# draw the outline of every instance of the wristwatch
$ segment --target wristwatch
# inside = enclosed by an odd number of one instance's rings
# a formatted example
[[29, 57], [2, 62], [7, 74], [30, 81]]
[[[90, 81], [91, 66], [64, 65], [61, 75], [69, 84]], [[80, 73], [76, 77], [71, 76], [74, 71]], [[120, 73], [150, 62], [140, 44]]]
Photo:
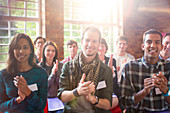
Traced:
[[99, 103], [99, 99], [96, 95], [95, 98], [98, 100], [92, 105], [97, 105]]
[[76, 97], [82, 96], [81, 95], [80, 96], [77, 90], [77, 89], [76, 87], [73, 91], [73, 95]]

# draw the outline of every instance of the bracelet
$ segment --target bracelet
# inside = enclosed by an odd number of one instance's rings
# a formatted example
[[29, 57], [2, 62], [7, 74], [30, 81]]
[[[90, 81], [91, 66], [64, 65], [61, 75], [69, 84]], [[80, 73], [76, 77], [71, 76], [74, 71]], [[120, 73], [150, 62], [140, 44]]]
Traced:
[[97, 105], [99, 103], [99, 99], [96, 95], [95, 98], [98, 100], [92, 105]]
[[162, 95], [166, 97], [170, 96], [170, 86], [166, 94], [162, 93]]
[[73, 91], [73, 95], [76, 97], [82, 96], [78, 94], [77, 89], [76, 87]]

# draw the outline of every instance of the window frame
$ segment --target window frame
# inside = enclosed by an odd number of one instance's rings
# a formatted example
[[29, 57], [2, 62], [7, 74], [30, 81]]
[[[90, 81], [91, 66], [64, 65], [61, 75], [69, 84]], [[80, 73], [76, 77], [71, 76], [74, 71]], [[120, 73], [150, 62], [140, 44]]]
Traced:
[[[9, 47], [10, 42], [11, 38], [14, 38], [11, 35], [11, 31], [16, 29], [17, 30], [21, 29], [19, 28], [11, 28], [11, 22], [24, 22], [24, 28], [21, 28], [22, 31], [23, 29], [25, 34], [27, 31], [28, 30], [32, 30], [28, 28], [26, 28], [27, 21], [28, 22], [35, 22], [36, 26], [36, 29], [39, 29], [37, 33], [36, 31], [36, 36], [31, 36], [32, 40], [33, 39], [40, 35], [41, 31], [41, 27], [42, 27], [40, 23], [41, 23], [41, 0], [36, 0], [36, 2], [35, 1], [27, 0], [7, 0], [7, 6], [4, 6], [0, 5], [0, 8], [8, 8], [8, 14], [10, 15], [0, 15], [0, 21], [3, 22], [1, 21], [6, 21], [8, 23], [8, 27], [6, 28], [0, 28], [0, 30], [4, 30], [2, 29], [8, 30], [8, 36], [0, 36], [0, 38], [7, 38], [9, 43], [7, 44], [0, 43], [0, 46], [1, 48], [6, 46]], [[21, 9], [25, 11], [25, 13], [24, 17], [12, 16], [11, 15], [11, 9]], [[25, 7], [24, 8], [10, 7], [10, 1], [20, 1], [24, 2]], [[27, 12], [28, 10], [35, 11], [39, 12], [37, 17], [29, 17], [27, 16]], [[27, 3], [33, 3], [37, 3], [38, 6], [37, 9], [27, 9]], [[0, 56], [3, 55], [8, 55], [8, 52], [0, 52]], [[0, 61], [1, 66], [2, 65], [6, 64], [6, 62], [4, 61]], [[3, 68], [5, 67], [1, 67], [0, 69]], [[33, 30], [35, 30], [34, 27]]]

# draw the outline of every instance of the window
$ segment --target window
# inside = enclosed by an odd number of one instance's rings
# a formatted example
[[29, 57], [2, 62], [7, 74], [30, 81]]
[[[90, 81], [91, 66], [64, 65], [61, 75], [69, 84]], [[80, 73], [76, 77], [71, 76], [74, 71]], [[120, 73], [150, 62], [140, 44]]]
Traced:
[[25, 33], [29, 35], [33, 40], [39, 35], [39, 0], [0, 0], [0, 69], [5, 68], [8, 55], [7, 55], [9, 47], [10, 42], [16, 33]]
[[[73, 39], [77, 41], [80, 49], [80, 42], [83, 30], [88, 26], [93, 25], [97, 26], [100, 30], [102, 34], [102, 36], [107, 42], [109, 49], [107, 53], [108, 54], [113, 53], [114, 49], [115, 42], [118, 35], [122, 34], [122, 28], [123, 24], [122, 19], [122, 0], [64, 0], [64, 49], [65, 51], [67, 49], [66, 44], [69, 39]], [[65, 58], [66, 57], [67, 57], [69, 53], [66, 51], [64, 53]]]

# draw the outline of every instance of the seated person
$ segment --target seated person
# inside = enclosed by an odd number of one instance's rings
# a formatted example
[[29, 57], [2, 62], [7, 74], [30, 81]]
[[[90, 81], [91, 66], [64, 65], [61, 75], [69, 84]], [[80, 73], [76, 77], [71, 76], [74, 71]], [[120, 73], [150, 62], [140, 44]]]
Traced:
[[112, 54], [110, 58], [105, 56], [106, 52], [107, 52], [108, 48], [107, 44], [104, 38], [101, 38], [101, 42], [98, 52], [100, 60], [110, 67], [112, 69], [113, 75], [113, 88], [112, 103], [112, 107], [109, 109], [114, 109], [117, 105], [118, 107], [119, 102], [118, 98], [119, 94], [119, 88], [117, 82], [117, 76], [116, 65], [116, 61], [113, 57], [113, 56]]
[[45, 108], [47, 97], [47, 72], [36, 64], [34, 60], [34, 46], [32, 41], [30, 37], [24, 33], [20, 33], [15, 35], [9, 46], [9, 50], [8, 55], [9, 55], [6, 68], [0, 71], [0, 112], [5, 113], [44, 113], [43, 109]]
[[111, 113], [110, 108], [112, 105], [113, 83], [113, 74], [111, 69], [107, 66], [100, 60], [97, 51], [98, 53], [99, 46], [100, 44], [101, 34], [97, 27], [87, 27], [83, 33], [82, 40], [81, 38], [82, 51], [81, 51], [76, 55], [74, 59], [64, 64], [61, 75], [60, 74], [59, 89], [59, 93], [58, 95], [61, 100], [65, 103], [66, 103], [64, 111], [64, 113]]
[[43, 46], [46, 41], [46, 39], [40, 36], [38, 37], [34, 40], [34, 46], [36, 49], [35, 55], [36, 59], [37, 64], [38, 63], [41, 62], [42, 58], [42, 54]]
[[130, 61], [135, 60], [134, 56], [133, 56], [130, 54], [126, 52], [126, 50], [128, 46], [128, 40], [125, 36], [121, 36], [117, 39], [116, 43], [117, 47], [117, 52], [113, 54], [113, 58], [115, 58], [116, 62], [117, 72], [118, 76], [117, 74], [118, 78], [118, 83], [120, 83], [122, 71], [124, 66], [126, 66], [124, 65]]
[[63, 64], [73, 59], [77, 53], [78, 47], [77, 42], [74, 40], [69, 40], [67, 43], [67, 48], [69, 52], [70, 56], [66, 58], [62, 61]]
[[168, 60], [160, 59], [159, 56], [160, 52], [162, 48], [162, 34], [158, 31], [154, 29], [149, 29], [151, 30], [146, 31], [143, 36], [143, 42], [141, 46], [141, 47], [144, 52], [144, 56], [140, 59], [133, 61], [132, 61], [125, 65], [125, 67], [122, 73], [122, 78], [120, 84], [120, 91], [121, 93], [120, 98], [121, 102], [127, 110], [126, 113], [170, 113], [170, 111], [168, 111], [168, 104], [170, 104], [170, 70], [169, 72], [170, 67], [170, 63]]
[[57, 45], [52, 41], [49, 41], [45, 42], [43, 49], [43, 58], [39, 65], [43, 67], [47, 71], [48, 75], [48, 112], [51, 113], [62, 113], [63, 111], [64, 106], [60, 99], [57, 98], [57, 91], [59, 87], [59, 80], [61, 72], [61, 71], [63, 64], [57, 61], [59, 60], [57, 60], [58, 54], [59, 54]]

